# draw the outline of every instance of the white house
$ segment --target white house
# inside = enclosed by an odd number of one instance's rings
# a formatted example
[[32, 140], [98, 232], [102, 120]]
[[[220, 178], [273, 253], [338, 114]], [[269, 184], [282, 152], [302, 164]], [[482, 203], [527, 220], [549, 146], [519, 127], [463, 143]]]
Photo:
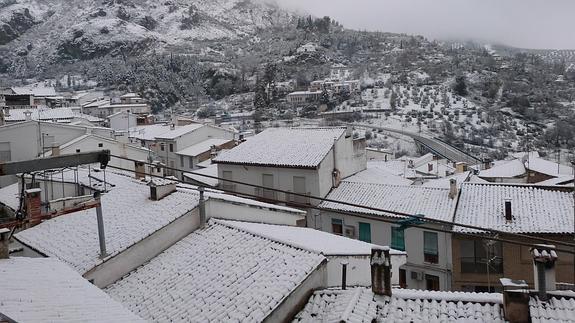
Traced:
[[286, 98], [287, 98], [287, 102], [293, 104], [298, 104], [313, 103], [318, 101], [321, 97], [322, 92], [320, 91], [298, 91], [290, 93], [289, 93]]
[[[366, 168], [365, 139], [353, 139], [351, 132], [343, 128], [270, 128], [251, 138], [233, 149], [223, 152], [213, 160], [218, 164], [218, 174], [221, 178], [244, 182], [269, 188], [274, 188], [306, 195], [325, 197], [333, 187], [338, 185], [341, 179], [354, 174]], [[230, 183], [220, 182], [222, 188], [248, 194], [254, 194], [263, 199], [280, 200], [288, 203], [292, 202], [317, 205], [319, 201], [290, 194], [278, 193], [274, 191]]]
[[131, 128], [137, 126], [138, 122], [138, 116], [130, 112], [121, 111], [108, 116], [107, 118], [109, 122], [109, 127], [115, 130], [119, 130], [126, 131]]
[[[55, 146], [59, 146], [87, 134], [93, 134], [108, 138], [113, 138], [114, 134], [113, 130], [106, 128], [91, 127], [62, 124], [50, 122], [26, 121], [27, 122], [16, 123], [0, 127], [0, 161], [19, 161], [33, 159], [37, 157], [41, 157], [51, 150]], [[9, 176], [0, 177], [0, 187], [14, 182], [16, 178]]]
[[[228, 142], [234, 139], [235, 134], [231, 131], [214, 126], [197, 123], [179, 127], [169, 126], [167, 131], [155, 135], [153, 148], [156, 154], [164, 164], [172, 168], [177, 168], [182, 167], [182, 162], [187, 162], [182, 151], [187, 148], [201, 143], [211, 139], [226, 139]], [[168, 170], [168, 174], [177, 176], [181, 178], [181, 173]], [[177, 155], [178, 151], [180, 151], [180, 155]]]
[[[322, 210], [311, 224], [317, 229], [380, 245], [388, 245], [392, 248], [407, 251], [408, 261], [400, 270], [400, 285], [407, 288], [437, 290], [451, 290], [451, 238], [449, 234], [431, 230], [435, 228], [446, 229], [443, 225], [425, 224], [425, 228], [394, 225], [388, 222], [403, 220], [407, 217], [331, 202], [322, 202], [319, 206]], [[329, 199], [386, 210], [421, 216], [428, 219], [452, 221], [457, 199], [456, 186], [451, 189], [430, 188], [418, 186], [390, 185], [350, 182], [344, 181], [327, 196]], [[342, 214], [337, 211], [354, 214]]]

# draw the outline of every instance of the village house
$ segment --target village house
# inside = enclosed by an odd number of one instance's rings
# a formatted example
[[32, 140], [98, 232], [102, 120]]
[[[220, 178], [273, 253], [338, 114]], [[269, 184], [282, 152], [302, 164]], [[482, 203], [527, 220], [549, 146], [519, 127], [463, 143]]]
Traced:
[[[547, 239], [569, 242], [573, 241], [574, 214], [573, 209], [573, 193], [571, 188], [549, 187], [526, 185], [464, 183], [462, 187], [456, 212], [454, 218], [455, 223], [503, 231], [503, 234], [494, 235], [494, 237], [505, 239], [507, 233], [527, 234], [544, 240], [544, 241], [515, 237], [513, 239], [528, 243], [543, 243]], [[480, 291], [498, 290], [498, 278], [509, 277], [525, 280], [530, 286], [534, 285], [531, 253], [529, 246], [521, 246], [473, 236], [482, 234], [482, 231], [463, 227], [454, 226], [452, 240], [453, 262], [453, 290]], [[573, 278], [573, 256], [557, 251], [560, 259], [556, 264], [557, 282], [571, 282]], [[557, 245], [559, 249], [570, 248]]]
[[[320, 201], [303, 196], [280, 193], [268, 189], [278, 189], [309, 196], [325, 197], [333, 187], [337, 187], [341, 179], [366, 169], [365, 138], [354, 139], [350, 131], [343, 128], [269, 128], [236, 147], [220, 154], [213, 161], [218, 164], [218, 177], [225, 179], [220, 182], [220, 187], [227, 190], [255, 195], [264, 200], [278, 200], [292, 203], [317, 205]], [[255, 188], [250, 186], [226, 182], [226, 179], [262, 186], [266, 188]]]
[[319, 102], [322, 92], [320, 91], [297, 91], [295, 92], [289, 93], [286, 97], [288, 103], [295, 105], [302, 105], [310, 103], [314, 103]]
[[[203, 159], [202, 154], [210, 150], [214, 139], [222, 139], [226, 141], [216, 146], [230, 147], [233, 146], [233, 141], [235, 138], [235, 133], [229, 130], [214, 126], [197, 123], [193, 123], [185, 126], [177, 127], [172, 125], [168, 126], [167, 130], [155, 135], [152, 148], [163, 164], [172, 168], [189, 169], [190, 153], [192, 156], [192, 167], [194, 157], [198, 160]], [[167, 170], [167, 174], [176, 176], [182, 180], [183, 176], [181, 171]], [[185, 149], [192, 147], [195, 145], [199, 145], [186, 152]], [[204, 143], [209, 140], [208, 144]]]
[[138, 95], [134, 93], [127, 93], [116, 99], [111, 99], [107, 100], [103, 99], [98, 99], [93, 102], [86, 104], [82, 107], [83, 113], [98, 117], [104, 119], [118, 112], [127, 112], [139, 115], [140, 116], [148, 116], [151, 112], [151, 108], [147, 102]]
[[193, 170], [198, 168], [198, 164], [216, 156], [218, 152], [224, 149], [230, 149], [236, 146], [236, 141], [232, 139], [222, 138], [213, 138], [202, 141], [196, 144], [180, 150], [176, 152], [179, 157], [178, 167], [183, 170]]
[[[310, 225], [320, 230], [381, 245], [388, 245], [395, 249], [406, 251], [408, 255], [407, 263], [399, 269], [400, 287], [430, 290], [451, 290], [451, 237], [449, 233], [439, 232], [433, 229], [450, 230], [449, 226], [439, 224], [425, 223], [423, 227], [410, 227], [408, 218], [404, 216], [341, 204], [324, 200], [319, 206], [322, 210], [318, 213], [314, 213], [315, 217]], [[451, 189], [420, 187], [422, 186], [391, 185], [344, 181], [327, 196], [327, 199], [361, 205], [368, 207], [404, 213], [425, 219], [451, 221], [456, 206], [457, 188], [454, 183]], [[388, 223], [391, 221], [401, 223], [403, 219], [405, 225]]]
[[62, 123], [75, 124], [80, 123], [93, 126], [102, 125], [104, 120], [99, 118], [84, 114], [80, 112], [80, 108], [55, 108], [51, 109], [47, 108], [38, 108], [36, 109], [13, 109], [5, 111], [4, 115], [5, 123], [9, 124], [32, 120], [41, 121]]

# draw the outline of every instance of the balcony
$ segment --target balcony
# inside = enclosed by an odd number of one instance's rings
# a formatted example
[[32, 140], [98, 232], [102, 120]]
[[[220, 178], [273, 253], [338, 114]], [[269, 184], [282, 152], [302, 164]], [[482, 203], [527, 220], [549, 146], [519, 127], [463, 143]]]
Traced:
[[286, 194], [286, 203], [289, 204], [295, 204], [300, 205], [302, 204], [306, 205], [310, 205], [310, 198], [311, 194], [310, 192], [304, 193], [295, 193], [298, 194], [306, 195], [304, 196], [296, 195], [290, 192], [289, 194]]
[[235, 192], [236, 190], [236, 184], [232, 184], [226, 183], [225, 182], [220, 184], [220, 188], [225, 191], [231, 191]]
[[[487, 274], [487, 258], [461, 257], [461, 273]], [[498, 257], [490, 260], [489, 267], [489, 272], [492, 274], [503, 274], [503, 259]]]
[[269, 189], [257, 188], [255, 188], [255, 190], [254, 194], [259, 198], [263, 200], [271, 200], [272, 202], [276, 200], [277, 200], [277, 192]]

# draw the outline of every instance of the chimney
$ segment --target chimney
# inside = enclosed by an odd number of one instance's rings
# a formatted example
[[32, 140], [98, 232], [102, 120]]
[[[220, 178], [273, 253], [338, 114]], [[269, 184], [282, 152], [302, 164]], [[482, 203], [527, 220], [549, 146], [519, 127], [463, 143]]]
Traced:
[[96, 209], [97, 221], [100, 250], [100, 258], [103, 259], [107, 256], [104, 226], [102, 209], [101, 205], [101, 201], [100, 192], [96, 191], [94, 194], [94, 198], [97, 202]]
[[372, 248], [371, 255], [371, 284], [373, 293], [378, 295], [392, 296], [391, 285], [391, 266], [390, 251], [389, 247], [378, 247]]
[[200, 223], [200, 227], [204, 227], [206, 223], [206, 215], [205, 206], [204, 187], [200, 186], [199, 189], [199, 195], [200, 193], [199, 202], [199, 207]]
[[490, 159], [484, 159], [483, 162], [483, 169], [486, 170], [491, 168], [492, 162]]
[[506, 199], [504, 203], [504, 210], [505, 218], [507, 222], [511, 222], [513, 218], [512, 209], [512, 204], [510, 199]]
[[523, 280], [513, 280], [506, 278], [501, 278], [500, 281], [503, 287], [503, 307], [505, 320], [511, 323], [528, 323], [530, 320], [529, 304], [530, 296], [527, 283]]
[[33, 188], [25, 190], [25, 198], [26, 214], [28, 219], [37, 218], [41, 216], [41, 188]]
[[142, 161], [136, 161], [135, 164], [135, 178], [139, 180], [140, 180], [144, 179], [146, 175], [145, 168], [146, 164]]
[[170, 126], [170, 130], [175, 130], [176, 127], [174, 123], [171, 123]]
[[0, 228], [0, 259], [8, 259], [9, 257], [9, 244], [10, 230], [6, 228], [2, 228], [1, 230]]
[[342, 290], [346, 290], [347, 289], [347, 285], [346, 280], [347, 282], [347, 265], [350, 263], [347, 261], [343, 261], [341, 262], [342, 268], [342, 287], [341, 285]]
[[537, 244], [535, 247], [531, 248], [531, 253], [533, 258], [534, 274], [535, 288], [538, 292], [539, 299], [545, 302], [548, 298], [547, 291], [551, 291], [556, 290], [555, 271], [555, 263], [558, 257], [554, 245]]
[[60, 147], [58, 143], [53, 143], [51, 147], [51, 154], [53, 157], [58, 156], [60, 156]]
[[456, 179], [450, 179], [450, 183], [449, 196], [450, 199], [454, 199], [457, 195], [458, 194], [457, 181]]
[[176, 181], [171, 180], [167, 178], [163, 179], [159, 178], [154, 178], [147, 184], [150, 188], [150, 199], [155, 201], [159, 201], [177, 190]]
[[463, 173], [467, 171], [468, 169], [468, 165], [466, 163], [462, 162], [459, 162], [455, 164], [456, 168], [456, 173]]

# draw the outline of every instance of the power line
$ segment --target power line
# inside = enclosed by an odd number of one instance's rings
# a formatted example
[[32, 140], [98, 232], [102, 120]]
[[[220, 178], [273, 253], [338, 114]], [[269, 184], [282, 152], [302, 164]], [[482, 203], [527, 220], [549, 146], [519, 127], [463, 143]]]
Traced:
[[[443, 233], [457, 234], [490, 240], [498, 241], [516, 245], [531, 247], [536, 247], [536, 244], [506, 239], [479, 233], [463, 232], [454, 232], [451, 230], [436, 228], [432, 228], [417, 224], [410, 224], [409, 227], [415, 227], [424, 229], [430, 231], [442, 232]], [[334, 213], [353, 216], [362, 218], [375, 220], [396, 225], [400, 225], [399, 221], [396, 221], [379, 217], [374, 215], [357, 214], [347, 211], [333, 210], [329, 209], [329, 211]], [[307, 204], [296, 202], [289, 202], [289, 204], [297, 207], [313, 209], [323, 211], [327, 210], [327, 209]], [[220, 191], [231, 194], [255, 198], [259, 198], [261, 197], [253, 194], [236, 192], [231, 190], [222, 189], [218, 189], [214, 191]], [[133, 172], [133, 170], [109, 165], [106, 167], [124, 171]], [[556, 249], [556, 251], [575, 255], [575, 251], [563, 249]], [[266, 199], [267, 201], [280, 203], [284, 203], [286, 202], [276, 199]], [[145, 173], [147, 176], [164, 179], [166, 177]], [[173, 181], [192, 186], [192, 185], [181, 180], [177, 179], [172, 179]], [[189, 187], [190, 189], [199, 190], [199, 187]], [[544, 242], [549, 242], [550, 240], [540, 239]]]
[[[415, 218], [433, 224], [456, 226], [481, 231], [486, 231], [495, 234], [505, 235], [534, 240], [547, 243], [551, 243], [564, 246], [575, 247], [575, 244], [551, 239], [546, 239], [524, 234], [507, 232], [495, 229], [491, 229], [472, 225], [456, 223], [452, 221], [441, 220], [415, 216], [415, 215], [397, 211], [393, 211], [354, 203], [336, 200], [287, 191], [276, 188], [271, 188], [260, 185], [234, 180], [222, 178], [221, 177], [187, 171], [165, 165], [160, 166], [165, 169], [199, 176], [236, 184], [258, 188], [264, 190], [273, 191], [286, 194], [293, 195], [319, 201], [330, 202], [378, 212], [391, 214], [411, 218]], [[156, 164], [136, 160], [121, 156], [111, 155], [112, 157], [124, 160], [146, 164], [151, 166], [158, 167]], [[286, 201], [277, 200], [280, 203], [285, 203]], [[260, 196], [252, 195], [257, 198], [261, 198]], [[133, 171], [128, 169], [122, 169], [128, 171]], [[237, 194], [239, 192], [229, 191]], [[461, 232], [452, 232], [456, 234]]]

